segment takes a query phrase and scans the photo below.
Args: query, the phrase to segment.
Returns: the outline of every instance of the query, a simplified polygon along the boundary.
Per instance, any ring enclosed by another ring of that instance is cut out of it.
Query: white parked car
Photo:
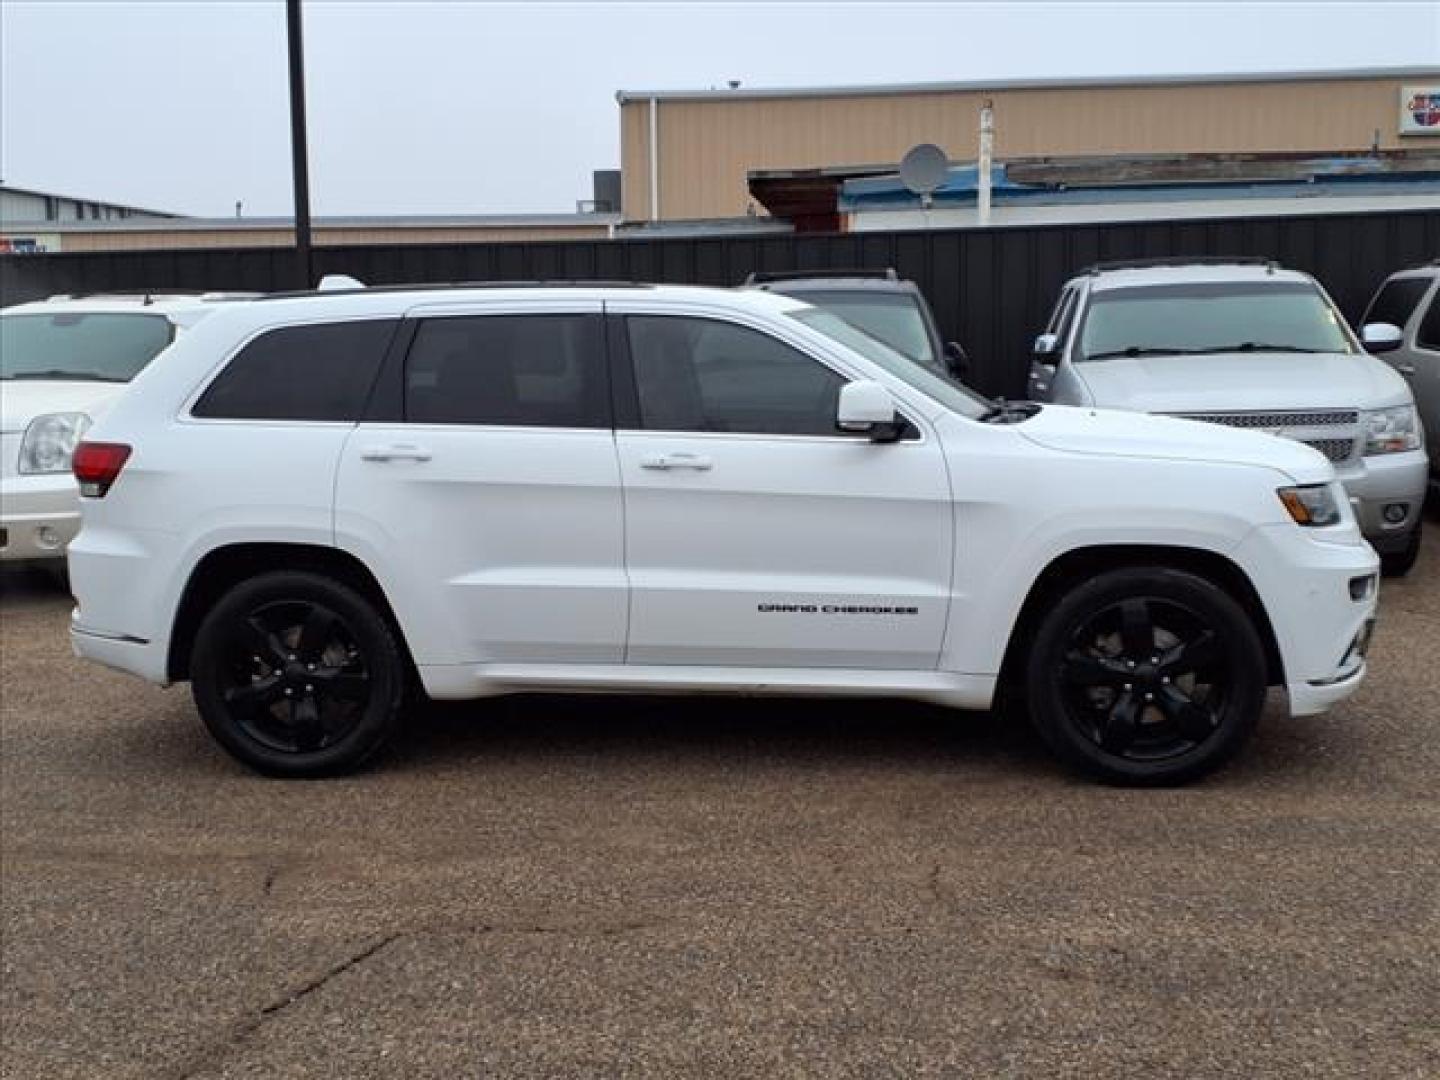
[[[984,710],[1004,684],[1023,687],[1034,722],[1066,761],[1114,782],[1173,783],[1204,774],[1235,752],[1258,720],[1267,685],[1285,686],[1293,714],[1319,713],[1358,687],[1376,606],[1377,565],[1327,460],[1304,445],[1219,427],[1094,409],[995,405],[962,389],[820,309],[765,291],[600,286],[367,290],[266,299],[216,312],[184,337],[87,436],[75,456],[85,523],[70,551],[77,653],[163,684],[189,679],[200,714],[217,740],[241,761],[270,774],[309,775],[349,769],[372,755],[398,726],[408,685],[445,700],[529,690],[720,691],[901,696]]]
[[[214,306],[212,296],[144,294],[61,296],[0,310],[0,560],[61,560],[79,525],[78,491],[71,470],[71,451],[90,425],[110,407],[133,378],[186,327]]]
[[[1380,555],[1386,574],[1408,573],[1418,554],[1427,469],[1422,430],[1410,388],[1401,376],[1365,351],[1391,349],[1400,342],[1394,327],[1367,327],[1360,342],[1315,279],[1263,260],[1159,260],[1103,265],[1068,281],[1035,348],[1029,391],[1034,400],[1145,411],[1278,434],[1307,443],[1332,460],[1353,504],[1364,534]]]

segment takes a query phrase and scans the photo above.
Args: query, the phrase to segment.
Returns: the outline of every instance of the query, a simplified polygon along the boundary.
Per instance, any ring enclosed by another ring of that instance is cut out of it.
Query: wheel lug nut
[[[1133,688],[1132,684],[1127,683],[1123,685],[1123,690],[1126,692],[1130,692]]]
[[[316,666],[313,662],[307,665],[307,670],[312,672],[316,670]]]
[[[305,689],[305,693],[313,693],[314,689],[313,685],[306,684]]]
[[[290,688],[285,688],[284,695],[288,697],[293,696],[293,690]]]
[[[1145,693],[1145,700],[1148,702],[1153,702],[1154,698],[1153,693]]]

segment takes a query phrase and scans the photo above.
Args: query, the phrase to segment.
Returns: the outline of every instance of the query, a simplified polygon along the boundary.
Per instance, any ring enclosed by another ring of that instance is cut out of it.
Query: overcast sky
[[[318,214],[565,212],[590,194],[590,170],[619,166],[617,90],[703,88],[737,78],[750,86],[1314,69],[1406,65],[1440,66],[1440,2],[1315,2],[907,4],[897,3],[749,3],[519,4],[410,0],[305,0],[312,208]],[[291,213],[284,0],[0,0],[0,179],[9,184],[190,213],[229,215],[242,199],[247,215]]]

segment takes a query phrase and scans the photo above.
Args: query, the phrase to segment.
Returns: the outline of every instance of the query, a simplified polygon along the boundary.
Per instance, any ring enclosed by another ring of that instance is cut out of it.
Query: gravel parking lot
[[[1061,774],[1032,736],[997,717],[957,715],[911,704],[540,698],[425,711],[398,749],[362,777],[315,783],[268,782],[239,770],[204,735],[185,688],[163,691],[71,659],[65,633],[69,599],[38,575],[4,575],[0,734],[3,828],[3,1070],[4,1077],[953,1076],[1234,1076],[1435,1077],[1440,1069],[1440,529],[1410,580],[1386,583],[1371,676],[1358,698],[1324,718],[1290,721],[1274,709],[1244,760],[1208,783],[1181,791],[1122,791],[1093,786]]]

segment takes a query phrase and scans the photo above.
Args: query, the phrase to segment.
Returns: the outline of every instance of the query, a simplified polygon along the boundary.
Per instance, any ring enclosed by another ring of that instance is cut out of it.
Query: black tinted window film
[[[1362,325],[1370,323],[1388,323],[1404,329],[1417,304],[1429,286],[1430,279],[1422,277],[1393,279],[1384,285],[1372,301],[1362,321]]]
[[[420,323],[407,359],[405,378],[405,416],[409,422],[560,427],[609,428],[609,394],[605,368],[602,317],[598,315],[506,315],[433,318]]]
[[[281,328],[265,332],[243,347],[204,393],[192,411],[194,417],[269,420],[357,421],[397,323],[393,320],[367,320],[317,324]]]
[[[839,393],[846,380],[817,361],[764,333],[715,320],[662,316],[634,316],[627,320],[643,428],[654,430],[732,432],[792,435],[842,435],[835,425]]]
[[[1429,307],[1418,329],[1416,342],[1423,348],[1440,351],[1440,289],[1429,301]]]

